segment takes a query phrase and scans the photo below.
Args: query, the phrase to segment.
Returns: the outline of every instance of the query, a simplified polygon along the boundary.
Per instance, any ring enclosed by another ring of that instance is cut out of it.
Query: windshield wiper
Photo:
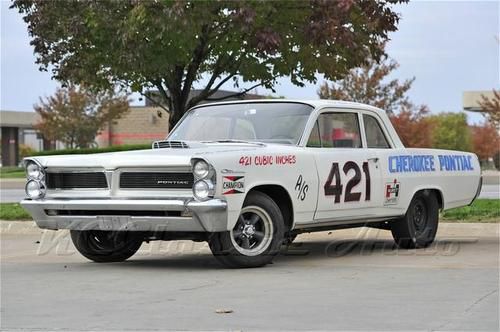
[[[204,143],[237,143],[252,144],[261,146],[265,146],[265,143],[259,142],[248,141],[244,140],[226,139],[222,139],[222,140],[204,141],[201,142]]]

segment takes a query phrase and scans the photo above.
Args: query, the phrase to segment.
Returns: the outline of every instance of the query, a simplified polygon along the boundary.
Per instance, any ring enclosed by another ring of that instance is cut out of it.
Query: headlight
[[[199,160],[195,162],[193,166],[193,173],[197,179],[203,179],[205,178],[209,175],[210,169],[210,167],[208,163],[203,160]]]
[[[194,183],[193,188],[193,193],[195,197],[199,200],[205,200],[209,198],[209,197],[213,195],[214,187],[213,183],[211,181],[207,180],[199,180]]]
[[[25,189],[26,193],[30,198],[35,199],[40,198],[44,196],[46,191],[45,187],[40,181],[34,180],[29,180],[26,185]]]
[[[28,179],[32,179],[41,180],[44,176],[44,171],[41,166],[37,163],[33,161],[28,161],[26,168],[26,172]]]

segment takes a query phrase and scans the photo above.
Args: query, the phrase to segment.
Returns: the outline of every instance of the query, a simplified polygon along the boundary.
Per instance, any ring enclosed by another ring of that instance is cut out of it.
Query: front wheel
[[[118,262],[123,261],[135,254],[140,247],[143,241],[143,239],[140,233],[125,231],[112,231],[90,230],[81,231],[75,230],[71,230],[71,236],[73,243],[78,251],[84,256],[89,259],[96,262]]]
[[[273,200],[265,194],[258,192],[253,192],[248,194],[237,222],[231,231],[216,233],[212,234],[209,243],[210,248],[215,257],[226,266],[236,268],[260,267],[270,263],[275,255],[279,252],[280,247],[284,239],[284,222],[282,214],[279,208]]]
[[[391,231],[394,239],[398,247],[406,249],[424,248],[430,245],[434,240],[438,229],[439,209],[439,204],[435,193],[428,191],[423,191],[415,194],[404,217],[391,223]]]

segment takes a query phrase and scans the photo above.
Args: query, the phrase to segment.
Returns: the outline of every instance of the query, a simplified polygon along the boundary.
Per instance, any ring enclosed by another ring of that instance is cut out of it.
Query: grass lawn
[[[486,199],[479,199],[474,202],[472,206],[457,208],[445,211],[441,215],[440,222],[471,222],[496,223],[500,222],[500,200]],[[30,215],[17,203],[0,203],[0,220],[31,220]]]
[[[441,220],[446,222],[446,221],[469,222],[500,222],[500,199],[478,199],[470,206],[452,209],[446,211],[441,214]]]
[[[24,168],[16,167],[0,167],[0,178],[25,178],[25,175]]]
[[[32,220],[30,214],[19,205],[21,204],[15,203],[0,203],[0,220]]]

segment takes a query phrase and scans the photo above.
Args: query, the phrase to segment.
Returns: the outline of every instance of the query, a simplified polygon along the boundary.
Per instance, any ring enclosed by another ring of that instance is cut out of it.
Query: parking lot
[[[1,319],[3,329],[121,330],[216,329],[247,330],[305,329],[341,330],[498,330],[499,325],[499,224],[441,224],[436,245],[424,250],[399,251],[395,249],[389,232],[364,228],[302,235],[270,265],[261,269],[230,270],[222,268],[209,252],[205,244],[182,241],[145,243],[139,253],[124,263],[100,264],[89,262],[74,251],[66,232],[45,232],[36,228],[29,222],[2,222],[1,265],[2,306]]]

